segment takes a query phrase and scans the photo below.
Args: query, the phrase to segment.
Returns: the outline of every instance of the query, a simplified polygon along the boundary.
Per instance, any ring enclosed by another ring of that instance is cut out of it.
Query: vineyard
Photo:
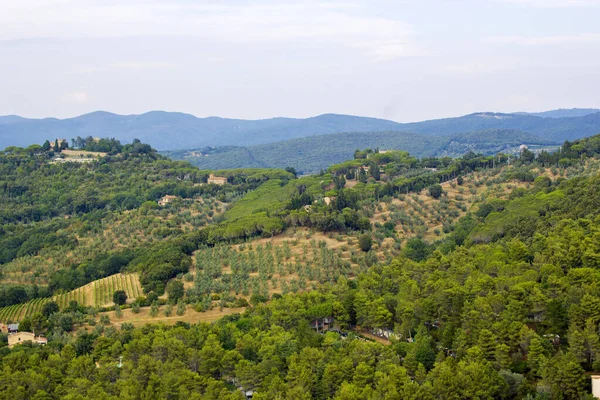
[[[23,319],[41,311],[44,304],[51,300],[56,302],[61,310],[66,309],[71,301],[77,301],[78,304],[85,306],[102,307],[111,305],[113,293],[118,290],[125,290],[129,299],[134,299],[143,294],[139,279],[138,274],[133,274],[117,274],[90,283],[67,293],[57,295],[51,298],[39,298],[26,303],[5,307],[0,309],[0,322],[4,323],[21,321]]]

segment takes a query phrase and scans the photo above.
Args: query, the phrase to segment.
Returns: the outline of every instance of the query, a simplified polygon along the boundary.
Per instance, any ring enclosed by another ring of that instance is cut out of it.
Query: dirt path
[[[113,325],[120,327],[122,323],[132,323],[135,327],[151,323],[162,323],[170,325],[174,324],[180,321],[193,324],[204,322],[213,322],[227,315],[244,312],[246,308],[225,308],[221,311],[217,309],[204,312],[197,312],[190,306],[187,307],[186,314],[182,316],[176,315],[176,307],[173,307],[173,313],[168,318],[164,314],[165,306],[160,306],[158,315],[155,317],[150,316],[150,307],[142,308],[138,314],[133,313],[131,309],[123,310],[123,316],[117,319],[114,311],[102,313],[99,315],[108,315]]]
[[[360,331],[356,333],[358,333],[363,336],[367,338],[371,339],[377,342],[386,346],[388,346],[392,344],[392,342],[390,340],[373,335],[367,332]]]

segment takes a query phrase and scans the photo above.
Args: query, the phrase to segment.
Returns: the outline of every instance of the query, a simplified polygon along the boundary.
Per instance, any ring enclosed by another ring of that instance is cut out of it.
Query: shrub
[[[441,185],[437,184],[435,185],[433,185],[428,188],[430,196],[434,198],[435,199],[439,199],[443,193],[443,189]]]
[[[152,303],[150,311],[150,315],[151,317],[155,317],[158,315],[159,309],[158,303],[156,301]]]
[[[172,306],[169,304],[167,304],[164,309],[164,314],[166,317],[170,317],[172,314]]]
[[[177,304],[176,314],[179,316],[183,316],[186,312],[186,304],[180,299]]]
[[[359,237],[359,245],[360,249],[364,252],[368,252],[372,247],[372,239],[370,235],[368,235],[364,234]]]
[[[178,280],[171,280],[167,285],[167,291],[168,297],[170,302],[175,303],[181,298],[184,296],[184,285],[182,281]]]
[[[118,306],[123,305],[126,303],[127,299],[127,295],[125,291],[123,290],[118,290],[113,293],[113,303]]]
[[[48,317],[53,314],[59,311],[59,307],[57,303],[53,301],[52,301],[45,303],[43,307],[41,313],[46,317]]]
[[[137,301],[133,303],[132,303],[131,307],[132,311],[132,313],[138,314],[140,311],[140,305]]]

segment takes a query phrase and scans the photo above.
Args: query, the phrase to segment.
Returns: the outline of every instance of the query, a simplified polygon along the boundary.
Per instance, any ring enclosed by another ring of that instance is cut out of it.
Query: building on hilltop
[[[34,333],[28,332],[19,332],[17,333],[9,334],[8,339],[8,347],[11,348],[17,344],[21,344],[27,342],[37,343],[38,344],[43,345],[47,344],[47,338],[39,336],[36,337]]]
[[[56,142],[58,143],[58,147],[61,148],[62,144],[65,143],[69,144],[68,143],[66,139],[57,139],[54,141],[49,141],[51,150],[56,150],[54,149]]]
[[[164,206],[172,202],[179,197],[171,195],[166,195],[158,201],[159,206]]]
[[[210,184],[213,183],[211,184],[223,185],[227,183],[227,178],[225,177],[218,177],[213,174],[210,174],[207,182]]]

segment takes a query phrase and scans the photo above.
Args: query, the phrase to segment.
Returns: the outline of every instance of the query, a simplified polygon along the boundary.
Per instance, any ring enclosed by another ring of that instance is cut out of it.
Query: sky
[[[376,117],[405,122],[462,115],[482,111],[513,112],[579,107],[600,107],[600,0],[303,0],[52,0],[0,0],[0,115],[69,118],[99,109],[121,114],[137,114],[153,110],[186,112],[200,117],[211,116],[251,119],[278,117],[306,117],[327,113],[337,113]]]

